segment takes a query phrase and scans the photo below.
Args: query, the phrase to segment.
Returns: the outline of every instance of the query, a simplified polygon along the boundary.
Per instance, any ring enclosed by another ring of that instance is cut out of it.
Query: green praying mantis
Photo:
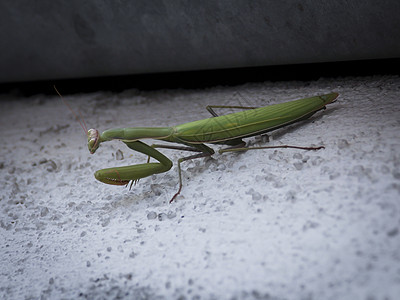
[[[197,154],[179,158],[177,164],[179,179],[179,190],[171,197],[170,204],[179,195],[182,189],[182,178],[181,163],[189,160],[211,156],[215,153],[213,149],[204,144],[220,144],[229,146],[228,148],[220,149],[219,153],[238,151],[244,151],[256,149],[289,148],[308,150],[318,150],[325,147],[305,147],[284,145],[259,147],[245,147],[246,143],[242,139],[265,133],[308,118],[318,111],[324,109],[326,105],[334,102],[338,98],[338,93],[333,92],[328,94],[258,108],[234,106],[207,106],[207,109],[214,117],[170,127],[138,127],[109,129],[101,133],[96,129],[87,130],[89,152],[94,155],[101,143],[113,140],[120,140],[133,150],[147,155],[148,159],[146,163],[127,166],[102,169],[95,172],[95,178],[104,183],[115,185],[126,185],[135,183],[140,179],[155,174],[166,172],[172,168],[172,161],[155,148],[162,148],[194,152]],[[239,108],[245,109],[240,112],[219,116],[214,112],[213,108],[224,108],[222,107]],[[154,144],[150,146],[142,142],[141,139],[154,139],[172,143],[176,143],[181,145]],[[150,163],[150,158],[153,158],[159,162]]]

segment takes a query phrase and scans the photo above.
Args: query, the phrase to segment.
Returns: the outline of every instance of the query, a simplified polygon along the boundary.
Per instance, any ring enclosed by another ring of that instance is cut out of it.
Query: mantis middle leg
[[[255,109],[258,107],[250,107],[238,106],[234,106],[216,105],[210,105],[206,106],[207,111],[214,117],[218,117],[219,115],[212,109],[215,108],[225,108],[242,109]]]
[[[169,203],[173,202],[175,198],[179,195],[182,189],[182,177],[181,164],[182,162],[194,159],[206,157],[213,155],[215,153],[214,150],[207,146],[203,144],[190,144],[190,147],[164,145],[158,144],[154,144],[150,147],[157,148],[161,148],[186,151],[199,152],[201,152],[200,153],[178,159],[178,164],[179,186],[178,190],[174,195],[169,202]]]

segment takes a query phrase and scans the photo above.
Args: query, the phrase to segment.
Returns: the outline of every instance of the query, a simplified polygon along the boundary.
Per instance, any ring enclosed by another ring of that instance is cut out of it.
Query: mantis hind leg
[[[214,117],[218,117],[219,115],[215,112],[213,108],[225,108],[242,109],[255,109],[258,107],[253,107],[237,106],[233,106],[215,105],[210,105],[206,106],[207,111]]]
[[[293,146],[291,145],[280,145],[278,146],[274,146],[254,147],[232,147],[221,149],[218,152],[221,154],[227,152],[235,152],[251,150],[270,149],[285,148],[289,148],[305,150],[318,150],[326,148],[324,146],[312,147]]]

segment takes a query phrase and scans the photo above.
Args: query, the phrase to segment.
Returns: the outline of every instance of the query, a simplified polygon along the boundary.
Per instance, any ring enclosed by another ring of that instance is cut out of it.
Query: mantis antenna
[[[55,85],[53,85],[53,87],[57,93],[60,97],[62,101],[72,113],[73,114],[75,118],[78,122],[83,130],[85,135],[88,136],[88,131],[87,126],[81,113],[78,108],[79,117],[75,112],[74,112],[68,103],[63,98],[63,97],[57,89]]]

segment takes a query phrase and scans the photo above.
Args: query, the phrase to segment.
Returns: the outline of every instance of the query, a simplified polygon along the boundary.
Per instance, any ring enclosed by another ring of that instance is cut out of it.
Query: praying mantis
[[[303,147],[286,145],[258,147],[245,147],[246,143],[242,139],[265,133],[308,118],[318,111],[324,109],[326,105],[334,102],[338,96],[338,93],[333,92],[328,94],[277,104],[259,108],[231,106],[208,106],[207,109],[214,117],[170,127],[140,127],[108,129],[101,133],[96,129],[87,130],[89,152],[94,155],[101,143],[113,140],[119,140],[126,144],[130,149],[148,155],[147,163],[103,169],[95,172],[95,178],[103,183],[115,185],[126,185],[136,182],[140,179],[155,174],[166,172],[172,168],[172,161],[155,148],[162,148],[194,152],[195,154],[178,159],[177,165],[179,178],[179,186],[178,190],[171,199],[170,204],[179,195],[182,189],[182,178],[181,163],[188,160],[211,156],[215,153],[213,149],[204,144],[220,144],[229,146],[228,148],[220,149],[219,153],[238,151],[244,151],[256,149],[289,148],[308,150],[318,150],[325,147]],[[214,112],[213,108],[223,108],[221,107],[241,108],[245,109],[240,112],[219,116]],[[155,144],[150,146],[141,141],[143,139],[154,139],[172,143],[176,143],[181,145]],[[159,162],[150,162],[150,158],[153,158]]]

